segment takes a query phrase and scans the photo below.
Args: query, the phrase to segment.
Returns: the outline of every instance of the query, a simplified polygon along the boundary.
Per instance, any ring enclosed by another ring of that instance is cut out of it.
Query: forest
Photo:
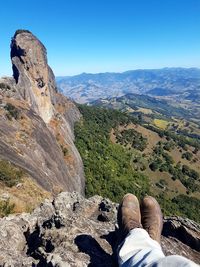
[[[181,215],[200,222],[200,215],[194,211],[200,208],[199,200],[186,194],[175,195],[172,198],[166,197],[164,191],[157,196],[151,188],[151,182],[148,176],[141,171],[135,170],[132,165],[133,153],[132,148],[143,151],[146,146],[147,140],[134,131],[125,131],[117,135],[118,143],[111,142],[110,137],[110,133],[112,129],[116,129],[120,126],[125,126],[131,123],[138,123],[137,118],[117,110],[84,105],[78,105],[79,109],[82,115],[82,120],[75,125],[75,142],[83,160],[86,180],[86,197],[98,194],[111,199],[113,201],[119,202],[125,193],[130,192],[136,195],[140,198],[147,194],[151,194],[157,198],[165,215]],[[195,191],[194,185],[193,181],[200,179],[198,173],[186,166],[179,166],[173,167],[173,160],[166,151],[170,150],[174,143],[166,142],[162,146],[158,144],[154,152],[154,156],[156,160],[151,162],[149,167],[154,171],[159,168],[162,171],[168,171],[172,174],[172,179],[180,179],[183,184],[188,187],[188,191]],[[131,140],[131,148],[126,147],[126,142]],[[135,144],[138,140],[140,144],[137,148]],[[158,156],[160,156],[160,161]]]

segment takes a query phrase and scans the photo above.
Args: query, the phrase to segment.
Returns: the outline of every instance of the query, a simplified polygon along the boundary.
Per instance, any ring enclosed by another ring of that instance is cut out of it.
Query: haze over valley
[[[69,97],[78,103],[87,103],[102,98],[116,97],[131,93],[144,94],[160,97],[173,97],[174,100],[190,100],[197,101],[199,100],[200,86],[200,69],[196,68],[162,68],[164,69],[146,70],[138,70],[128,71],[121,73],[100,73],[94,74],[84,73],[75,76],[59,77],[56,78],[57,84],[62,93]]]

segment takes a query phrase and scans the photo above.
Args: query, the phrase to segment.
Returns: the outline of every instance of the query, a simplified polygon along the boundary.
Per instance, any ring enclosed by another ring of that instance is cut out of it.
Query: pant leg
[[[119,266],[124,267],[140,266],[144,266],[150,263],[154,260],[156,259],[157,260],[161,259],[165,257],[162,251],[160,244],[154,240],[150,238],[150,237],[146,230],[145,230],[141,228],[136,228],[132,230],[131,230],[127,236],[126,237],[122,245],[120,245],[119,254],[118,252],[119,257],[118,258]]]
[[[120,267],[142,267],[146,266],[150,267],[172,267],[170,266],[177,267],[196,267],[197,265],[181,256],[169,256],[165,257],[164,253],[162,251],[160,244],[156,241],[150,238],[150,237],[146,230],[139,228],[137,228],[130,231],[126,237],[123,243],[119,246],[118,253],[118,262]]]
[[[170,255],[172,256],[167,256],[164,258],[160,259],[149,265],[147,266],[150,267],[196,267],[200,266],[196,264],[190,260],[189,260],[184,257],[176,255]]]

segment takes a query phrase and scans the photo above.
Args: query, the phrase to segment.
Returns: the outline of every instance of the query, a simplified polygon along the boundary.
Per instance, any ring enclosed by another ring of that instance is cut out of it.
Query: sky
[[[0,76],[12,75],[10,56],[10,42],[12,37],[17,29],[25,29],[29,30],[40,39],[47,49],[48,55],[48,62],[56,76],[73,75],[85,72],[95,73],[100,72],[119,72],[136,69],[146,69],[168,67],[200,67],[200,0],[28,0],[8,0],[1,1],[0,14]]]

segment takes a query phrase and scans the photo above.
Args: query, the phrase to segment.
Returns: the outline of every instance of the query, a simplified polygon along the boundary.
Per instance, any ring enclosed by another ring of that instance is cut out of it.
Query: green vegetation
[[[116,140],[117,138],[117,143],[119,143],[124,146],[131,145],[131,147],[136,149],[142,151],[146,148],[147,144],[147,139],[143,137],[141,133],[139,133],[133,129],[129,129],[118,132],[117,131]]]
[[[8,200],[0,200],[0,217],[8,216],[10,214],[14,212],[14,208],[15,206],[14,204],[10,204],[9,198]]]
[[[159,100],[152,97],[146,96],[148,95],[131,94],[127,94],[127,95],[117,98],[117,103],[120,103],[122,106],[122,108],[127,107],[127,106],[131,108],[136,109],[136,107],[145,108],[153,110],[153,111],[165,116],[166,118],[170,118],[173,116],[183,118],[181,117],[188,118],[194,117],[194,114],[188,110],[184,109],[180,107],[176,107],[169,104],[168,103],[167,101],[163,100]],[[155,114],[153,114],[149,116],[151,117],[153,115],[154,118]]]
[[[132,157],[131,164],[135,171],[142,171],[142,172],[146,170],[146,169],[147,163],[148,165],[146,158],[145,160],[145,155],[138,152],[137,151],[137,154],[135,150],[134,153],[133,152]]]
[[[83,160],[86,178],[86,195],[91,196],[95,194],[99,194],[105,197],[108,197],[114,201],[120,201],[124,194],[130,191],[140,197],[149,192],[149,182],[147,177],[140,173],[134,171],[131,164],[132,153],[118,144],[111,143],[110,138],[110,133],[111,129],[117,127],[119,124],[124,125],[134,121],[134,119],[125,114],[115,110],[108,110],[94,107],[84,106],[78,106],[83,116],[82,122],[77,124],[75,128],[76,145],[81,155]]]
[[[156,186],[160,188],[165,189],[166,188],[168,184],[164,179],[160,179],[159,182],[156,183]]]
[[[67,148],[65,146],[61,145],[60,146],[64,156],[66,156],[69,152]]]
[[[165,130],[167,127],[169,123],[167,123],[169,122],[161,119],[154,119],[154,123],[156,127],[160,128]]]
[[[174,141],[167,141],[169,142],[165,142],[163,145],[163,149],[170,152],[172,150],[175,148],[175,144]]]
[[[192,219],[200,222],[199,215],[195,213],[199,208],[199,200],[189,196],[189,194],[200,190],[199,175],[196,171],[181,163],[181,161],[176,164],[170,153],[175,147],[182,150],[190,149],[189,147],[192,143],[196,154],[199,148],[199,141],[167,131],[162,130],[149,125],[145,128],[150,128],[166,139],[158,142],[151,153],[146,155],[142,152],[146,147],[149,152],[148,140],[142,136],[142,134],[133,129],[126,129],[126,126],[131,123],[138,123],[135,118],[128,114],[120,112],[116,110],[80,105],[79,108],[83,116],[81,122],[77,123],[75,127],[76,145],[82,157],[84,165],[86,177],[86,195],[91,196],[97,194],[107,197],[114,201],[120,201],[125,193],[130,192],[136,194],[139,198],[148,193],[156,197],[161,205],[164,215],[178,215]],[[155,183],[156,187],[151,187],[149,179],[141,173],[148,167],[153,171],[167,172],[171,176],[172,180],[178,179],[186,188],[188,195],[177,195],[178,190],[170,187],[174,184],[173,181],[165,180],[166,174],[163,174]],[[112,143],[110,139],[110,133],[113,128],[117,143]],[[183,153],[186,159],[190,159],[192,153],[188,151]]]
[[[197,180],[199,179],[199,173],[194,170],[190,168],[186,165],[183,165],[182,168],[182,172],[189,177],[194,179]]]
[[[197,222],[200,222],[200,213],[198,212],[200,209],[200,201],[197,199],[193,197],[189,197],[184,195],[180,195],[172,199],[172,202],[174,205],[175,210],[179,210],[181,216],[190,218]]]
[[[193,156],[192,153],[191,153],[187,151],[188,152],[183,153],[182,156],[183,160],[184,158],[187,159],[189,162],[191,160]]]
[[[197,198],[186,196],[188,195],[179,195],[175,197],[172,199],[166,198],[164,194],[163,193],[159,195],[157,199],[160,204],[162,208],[163,213],[167,216],[170,216],[175,214],[178,216],[189,218],[199,223],[200,223],[200,216],[199,212],[197,212],[200,208],[200,202]]]
[[[13,117],[15,120],[19,119],[20,111],[13,105],[9,103],[7,103],[5,107],[6,111],[7,109],[7,114],[6,114],[9,120],[12,120]]]
[[[199,179],[199,173],[194,170],[190,168],[186,165],[183,165],[183,166],[179,163],[175,165],[174,162],[173,158],[168,153],[164,152],[164,146],[166,150],[166,143],[158,142],[157,146],[154,148],[154,152],[153,152],[151,161],[149,165],[149,168],[154,172],[158,170],[161,172],[168,172],[173,180],[177,180],[176,179],[180,180],[183,185],[187,188],[188,193],[197,191],[197,193],[200,189],[200,185],[195,182],[197,181],[194,181]],[[167,149],[171,148],[171,145],[169,141],[169,147],[167,147]],[[191,153],[187,152],[184,154],[188,153],[192,155]]]
[[[149,124],[145,124],[144,127],[150,130],[156,132],[161,138],[163,137],[167,137],[165,138],[169,140],[172,139],[175,143],[175,144],[186,150],[187,148],[186,144],[187,145],[194,147],[196,150],[197,152],[200,147],[200,141],[198,139],[194,138],[186,137],[188,136],[178,135],[178,134],[171,131],[159,129]]]
[[[170,173],[170,169],[172,168],[172,164],[174,164],[173,158],[167,153],[164,151],[164,147],[162,143],[160,141],[155,148],[152,155],[151,162],[149,165],[149,168],[153,171],[155,171],[159,169],[161,172],[165,171]]]
[[[9,187],[11,187],[19,183],[21,180],[23,176],[23,171],[9,162],[4,160],[0,160],[0,182]]]

